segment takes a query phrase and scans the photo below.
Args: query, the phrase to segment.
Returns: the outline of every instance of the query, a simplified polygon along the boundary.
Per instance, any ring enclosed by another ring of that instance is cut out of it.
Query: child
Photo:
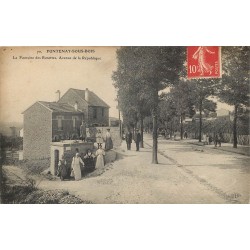
[[[96,141],[98,146],[98,150],[100,147],[100,145],[101,147],[103,142],[101,130],[99,129],[96,135]]]

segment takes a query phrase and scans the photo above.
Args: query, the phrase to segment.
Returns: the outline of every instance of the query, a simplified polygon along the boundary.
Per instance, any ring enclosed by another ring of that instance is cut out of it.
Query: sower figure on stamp
[[[125,138],[127,146],[127,150],[131,150],[132,136],[132,134],[130,130],[128,128],[128,131],[126,133]]]
[[[141,141],[141,135],[139,131],[139,129],[136,129],[135,137],[134,140],[136,144],[136,151],[139,151],[139,145]]]
[[[83,119],[81,126],[80,127],[80,139],[83,141],[87,140],[86,139],[86,125]]]
[[[213,66],[211,66],[208,62],[207,64],[206,57],[206,53],[212,54],[216,53],[215,52],[208,50],[209,49],[205,46],[200,46],[197,50],[193,55],[193,58],[198,60],[198,66],[199,64],[198,71],[199,73],[200,71],[200,75],[204,75],[204,72],[209,72],[210,76],[212,73]]]

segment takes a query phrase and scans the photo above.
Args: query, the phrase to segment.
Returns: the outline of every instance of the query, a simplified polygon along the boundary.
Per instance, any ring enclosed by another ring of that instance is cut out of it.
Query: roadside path
[[[43,179],[39,184],[39,188],[47,190],[66,190],[70,193],[84,200],[90,201],[94,203],[109,204],[117,203],[122,204],[152,204],[176,204],[215,203],[234,203],[230,198],[222,196],[202,183],[189,173],[184,171],[173,161],[163,155],[159,155],[159,164],[151,164],[151,158],[152,154],[151,147],[147,145],[139,152],[135,152],[135,145],[133,142],[131,151],[126,151],[124,141],[118,151],[119,159],[107,166],[105,172],[101,175],[96,177],[86,178],[79,181],[64,181]]]
[[[211,147],[194,145],[188,144],[187,141],[177,141],[165,140],[160,138],[158,142],[158,149],[160,153],[169,159],[178,166],[181,170],[194,178],[202,185],[214,192],[219,196],[227,200],[230,200],[229,203],[249,203],[250,183],[250,167],[249,163],[250,157],[221,150],[216,150]],[[146,135],[144,139],[150,145],[152,145],[152,136]]]

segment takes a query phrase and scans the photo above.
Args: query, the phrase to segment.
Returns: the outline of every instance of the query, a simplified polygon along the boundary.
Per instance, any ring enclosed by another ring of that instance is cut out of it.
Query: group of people
[[[127,150],[131,150],[132,137],[132,133],[129,128],[126,133],[125,138],[127,146]],[[140,144],[142,137],[141,139],[141,135],[138,128],[137,130],[136,128],[136,132],[134,136],[134,140],[136,145],[136,151],[139,151]]]
[[[213,141],[214,142],[214,146],[217,147],[217,144],[220,148],[221,147],[222,137],[219,133],[214,133],[214,134],[213,138],[210,134],[204,134],[203,137],[203,141],[204,141],[206,145],[210,145]]]
[[[113,149],[113,143],[110,131],[110,129],[108,128],[104,138],[105,144],[105,150],[107,151],[111,149]],[[96,139],[97,147],[100,148],[102,147],[103,139],[101,130],[99,129],[96,134]]]
[[[98,129],[96,135],[95,134],[97,146],[99,149],[102,145],[103,141],[105,141],[105,150],[109,150],[113,148],[113,143],[110,132],[110,130],[108,127],[106,134],[104,138],[103,139],[102,133],[100,129]],[[87,139],[88,138],[91,136],[89,130],[87,130],[86,125],[84,121],[82,121],[82,123],[80,127],[80,139],[85,142]]]
[[[101,145],[96,151],[94,155],[89,148],[83,158],[81,157],[78,149],[76,149],[76,152],[72,159],[71,164],[67,164],[67,162],[64,155],[62,155],[59,161],[58,166],[57,177],[58,175],[61,179],[61,180],[74,178],[76,180],[80,180],[84,174],[91,172],[95,169],[98,168],[104,167],[104,160],[105,152],[102,148]]]
[[[113,148],[113,143],[109,127],[103,140],[101,130],[98,130],[96,136],[97,149],[94,155],[89,148],[87,151],[83,158],[81,158],[78,148],[76,151],[69,168],[64,155],[62,155],[60,161],[59,159],[57,175],[61,178],[61,180],[72,178],[76,180],[80,180],[82,176],[83,175],[94,170],[94,169],[104,167],[104,160],[105,152],[111,149]],[[84,134],[84,124],[82,124],[81,127],[81,139],[85,141],[86,137],[85,138],[86,134]],[[105,150],[103,150],[102,145],[104,141],[105,143]]]

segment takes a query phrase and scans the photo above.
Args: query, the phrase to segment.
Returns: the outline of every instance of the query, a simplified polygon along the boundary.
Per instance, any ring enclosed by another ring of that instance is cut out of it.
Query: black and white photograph
[[[99,249],[120,250],[141,249],[174,250],[249,249],[249,202],[250,198],[249,129],[249,72],[249,9],[246,1],[240,0],[234,2],[193,0],[189,1],[116,1],[112,0],[104,1],[47,1],[14,1],[1,1],[0,30],[0,219],[0,249],[61,249]]]
[[[249,162],[250,152],[249,147],[249,46],[193,46],[147,46],[93,47],[66,46],[62,47],[42,47],[0,47],[1,101],[0,123],[1,143],[1,203],[10,204],[249,204],[250,176]]]

